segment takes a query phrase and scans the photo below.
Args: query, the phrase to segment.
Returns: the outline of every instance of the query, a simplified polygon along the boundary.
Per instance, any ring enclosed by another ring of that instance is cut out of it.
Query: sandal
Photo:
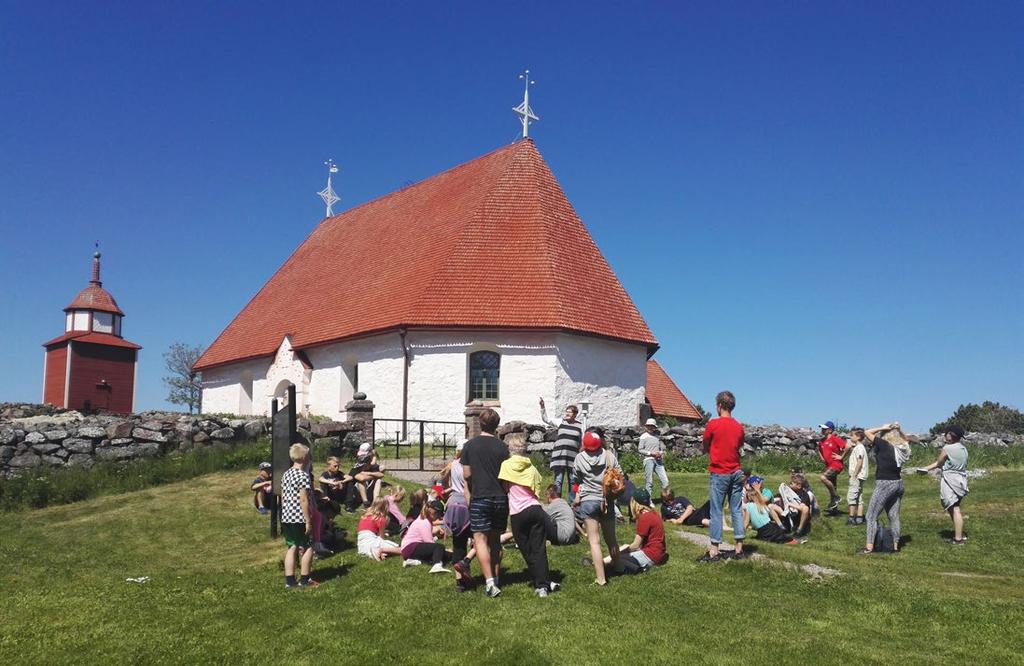
[[[874,550],[866,548],[861,548],[863,549],[859,550],[857,554],[861,555],[865,555],[872,554]]]

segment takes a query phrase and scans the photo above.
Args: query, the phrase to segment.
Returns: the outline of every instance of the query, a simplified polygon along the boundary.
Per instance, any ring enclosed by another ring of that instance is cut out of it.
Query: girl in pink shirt
[[[443,566],[447,553],[442,544],[435,542],[434,536],[444,536],[444,527],[433,524],[444,515],[444,504],[437,500],[431,500],[424,504],[419,517],[412,522],[401,541],[401,554],[404,559],[403,566],[417,565],[429,559],[433,565],[429,573],[449,572]]]

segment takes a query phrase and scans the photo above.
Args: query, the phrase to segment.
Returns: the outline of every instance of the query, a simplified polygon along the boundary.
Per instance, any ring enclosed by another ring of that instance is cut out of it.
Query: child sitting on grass
[[[269,513],[270,509],[273,505],[272,478],[272,465],[268,462],[261,462],[258,467],[258,475],[251,484],[251,489],[254,494],[253,501],[255,507],[261,515],[265,515]]]
[[[631,543],[621,548],[623,573],[636,574],[646,572],[654,566],[664,564],[668,558],[666,549],[664,528],[661,520],[651,503],[650,495],[646,489],[638,489],[633,493],[629,507],[630,516],[636,525],[636,535]],[[606,564],[610,564],[610,558],[607,558]]]
[[[311,507],[311,495],[312,487],[310,475],[303,469],[309,458],[309,448],[302,443],[294,443],[289,450],[289,456],[293,463],[292,467],[285,471],[281,479],[281,517],[282,531],[287,547],[284,563],[285,579],[286,588],[305,587],[316,587],[320,584],[309,577],[313,555],[311,535],[313,530]],[[301,556],[300,571],[300,579],[296,582],[295,573],[295,559]]]
[[[390,491],[385,497],[388,507],[388,517],[386,533],[390,535],[398,535],[407,525],[407,520],[400,507],[400,503],[405,499],[406,492],[403,486],[393,486]]]
[[[811,500],[805,487],[805,479],[802,473],[794,471],[791,475],[789,482],[780,483],[779,492],[783,505],[783,516],[790,523],[790,527],[794,532],[794,536],[799,537],[805,536],[810,530],[810,524],[812,512]]]
[[[398,544],[383,537],[388,523],[388,502],[385,496],[375,498],[358,524],[357,549],[359,554],[382,562],[388,554],[401,555],[401,550]]]
[[[447,554],[442,544],[434,541],[434,536],[443,537],[445,533],[444,526],[434,524],[440,520],[444,512],[444,506],[439,500],[431,500],[423,505],[420,516],[409,527],[402,540],[400,553],[404,560],[403,566],[412,566],[421,564],[424,560],[430,560],[433,565],[429,573],[437,573],[448,572],[443,565]]]
[[[781,509],[768,501],[766,497],[757,489],[752,486],[746,492],[746,502],[744,506],[745,518],[745,524],[754,528],[757,539],[777,543],[782,543],[794,545],[799,543],[789,535],[783,527],[781,517]],[[751,480],[757,479],[757,485],[760,486],[761,478],[754,476]]]

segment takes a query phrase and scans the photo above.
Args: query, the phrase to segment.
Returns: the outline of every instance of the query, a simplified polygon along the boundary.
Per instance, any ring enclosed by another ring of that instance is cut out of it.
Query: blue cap
[[[759,476],[754,475],[754,476],[749,477],[748,482],[749,484],[762,483],[763,485],[763,478]]]
[[[836,428],[835,423],[829,420],[822,424],[819,424],[819,428],[822,429],[826,428],[828,429],[835,430]]]

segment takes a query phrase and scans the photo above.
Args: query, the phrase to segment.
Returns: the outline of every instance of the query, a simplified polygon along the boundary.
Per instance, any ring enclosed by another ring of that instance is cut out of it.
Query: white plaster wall
[[[548,403],[549,416],[556,417],[566,404],[578,404],[583,401],[593,403],[588,420],[588,425],[632,425],[638,421],[638,405],[644,402],[646,378],[646,348],[641,345],[625,343],[569,334],[558,334],[558,362],[555,383],[556,400]]]
[[[268,390],[266,376],[272,359],[264,358],[236,363],[206,370],[202,374],[202,412],[207,413],[219,413],[238,414],[242,388],[240,382],[244,372],[252,372],[253,380],[252,413],[256,415],[269,415],[270,402],[267,396]]]
[[[445,421],[463,421],[467,394],[469,353],[486,348],[502,354],[499,390],[501,421],[518,420],[539,423],[538,397],[545,397],[550,417],[559,417],[563,406],[587,400],[593,404],[589,424],[632,425],[637,419],[637,405],[643,402],[646,377],[646,351],[643,346],[559,333],[491,332],[408,332],[410,353],[408,418]],[[215,368],[203,373],[203,411],[237,413],[241,391],[241,375],[248,370],[253,376],[253,412],[266,415],[277,383],[285,377],[297,385],[300,408],[305,404],[311,413],[342,421],[350,390],[341,368],[346,358],[359,360],[359,387],[375,404],[375,417],[399,419],[402,413],[403,358],[400,337],[396,332],[348,342],[336,343],[305,351],[314,368],[305,381],[303,366],[294,358],[286,339],[274,360],[262,359]],[[303,395],[301,382],[308,386]]]
[[[331,344],[305,351],[314,367],[310,381],[309,412],[340,420],[344,419],[344,405],[351,397],[351,389],[342,371],[342,363],[347,359],[355,359],[359,365],[359,390],[367,394],[368,398],[375,403],[375,416],[379,418],[401,418],[403,359],[400,338],[396,332],[347,342]]]
[[[409,417],[445,421],[463,421],[468,392],[469,353],[480,350],[491,350],[501,354],[499,382],[499,411],[503,421],[516,420],[539,422],[538,397],[551,397],[555,387],[555,373],[557,358],[554,333],[480,332],[421,332],[411,331],[408,336],[412,357],[410,368]]]

